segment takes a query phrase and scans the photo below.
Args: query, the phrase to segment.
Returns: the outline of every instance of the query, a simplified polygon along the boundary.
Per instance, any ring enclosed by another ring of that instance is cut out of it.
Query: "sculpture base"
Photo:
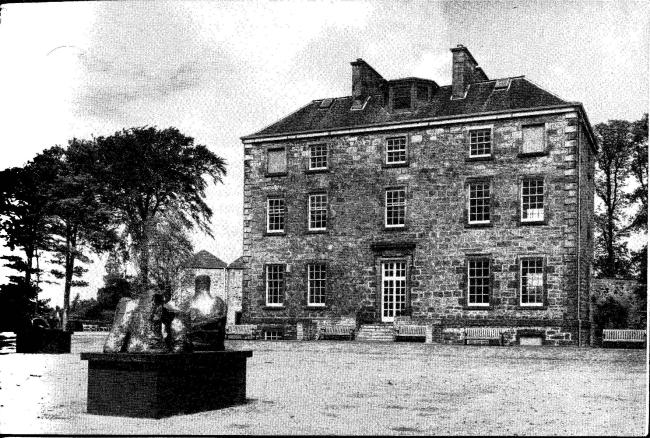
[[[71,349],[71,338],[72,332],[56,329],[51,329],[31,328],[26,330],[20,331],[16,334],[16,353],[51,353],[55,354],[70,353]]]
[[[243,403],[246,398],[246,359],[252,356],[252,350],[240,351],[197,352],[187,353],[81,353],[81,360],[88,360],[88,387],[87,412],[91,414],[154,418],[212,410]]]

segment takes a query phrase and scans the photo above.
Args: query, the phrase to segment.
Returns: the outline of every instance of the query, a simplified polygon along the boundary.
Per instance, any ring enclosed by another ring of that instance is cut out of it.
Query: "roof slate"
[[[228,265],[228,268],[231,269],[243,269],[244,267],[243,257],[244,256],[240,257]]]
[[[506,90],[494,90],[496,80],[471,84],[464,99],[451,99],[452,86],[443,86],[438,89],[430,102],[412,111],[388,111],[377,98],[372,97],[362,111],[350,111],[353,101],[352,96],[337,98],[328,109],[318,109],[322,99],[316,100],[277,122],[243,139],[308,131],[318,131],[372,125],[378,125],[406,121],[467,115],[513,110],[520,110],[561,105],[570,103],[546,91],[523,77],[514,77]]]
[[[194,255],[185,265],[186,268],[214,269],[222,269],[227,267],[228,265],[224,262],[206,250],[202,250]]]

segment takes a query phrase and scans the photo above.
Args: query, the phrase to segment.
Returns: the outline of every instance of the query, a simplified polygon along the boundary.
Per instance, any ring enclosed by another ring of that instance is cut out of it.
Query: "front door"
[[[395,317],[403,314],[406,309],[406,304],[407,292],[406,288],[407,284],[407,270],[405,261],[386,261],[381,263],[381,308],[382,322],[393,322]]]

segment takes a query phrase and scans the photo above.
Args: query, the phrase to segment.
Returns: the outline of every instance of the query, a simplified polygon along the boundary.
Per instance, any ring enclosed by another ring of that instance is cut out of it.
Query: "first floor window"
[[[282,306],[284,301],[285,279],[285,265],[277,264],[266,266],[266,306]]]
[[[522,152],[524,154],[543,153],[545,149],[544,126],[542,125],[538,125],[534,126],[524,126],[522,129],[523,133],[522,134],[523,139]]]
[[[489,306],[490,290],[490,259],[482,258],[468,260],[468,306]]]
[[[398,189],[390,189],[386,190],[385,199],[385,227],[405,227],[406,203],[406,190],[402,188]]]
[[[490,182],[477,182],[475,183],[469,183],[469,195],[468,222],[471,224],[490,223]]]
[[[491,154],[491,148],[492,140],[491,136],[492,132],[491,128],[482,128],[480,129],[474,129],[469,131],[469,157],[475,158],[476,157],[489,157]]]
[[[544,221],[544,183],[542,179],[525,179],[522,181],[521,204],[521,218],[522,222],[529,222]]]
[[[285,231],[285,203],[284,198],[276,198],[267,198],[267,233],[280,233]]]
[[[328,165],[327,158],[327,144],[316,144],[310,146],[309,163],[309,170],[318,170],[327,169]]]
[[[323,193],[319,194],[315,194],[309,195],[309,203],[308,207],[309,211],[309,220],[308,229],[311,231],[322,231],[327,229],[327,194]]]
[[[325,304],[327,275],[326,274],[326,265],[321,263],[307,264],[308,288],[308,305],[313,306],[324,306]]]
[[[523,306],[543,306],[543,295],[544,291],[543,276],[543,260],[540,256],[533,258],[520,259],[520,292],[521,290],[520,303]]]
[[[386,155],[385,160],[386,164],[403,164],[407,162],[407,152],[406,137],[400,137],[388,138],[386,141]]]

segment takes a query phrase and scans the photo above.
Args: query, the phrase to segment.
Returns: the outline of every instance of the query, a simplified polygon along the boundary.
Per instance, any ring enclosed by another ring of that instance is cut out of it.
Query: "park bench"
[[[256,333],[257,325],[226,325],[226,337],[229,339],[256,339]]]
[[[395,328],[395,337],[396,341],[402,339],[407,340],[422,339],[426,339],[426,326],[422,325],[397,325]]]
[[[625,343],[645,345],[646,341],[646,330],[620,329],[604,329],[602,338],[603,346],[618,343]]]
[[[488,327],[471,327],[465,328],[464,335],[464,344],[467,345],[468,341],[488,341],[488,343],[492,340],[498,341],[499,345],[502,345],[501,329]]]
[[[321,327],[318,339],[333,338],[338,338],[342,337],[349,338],[350,341],[354,338],[354,334],[356,327],[352,325],[335,325],[333,326],[327,326]]]

